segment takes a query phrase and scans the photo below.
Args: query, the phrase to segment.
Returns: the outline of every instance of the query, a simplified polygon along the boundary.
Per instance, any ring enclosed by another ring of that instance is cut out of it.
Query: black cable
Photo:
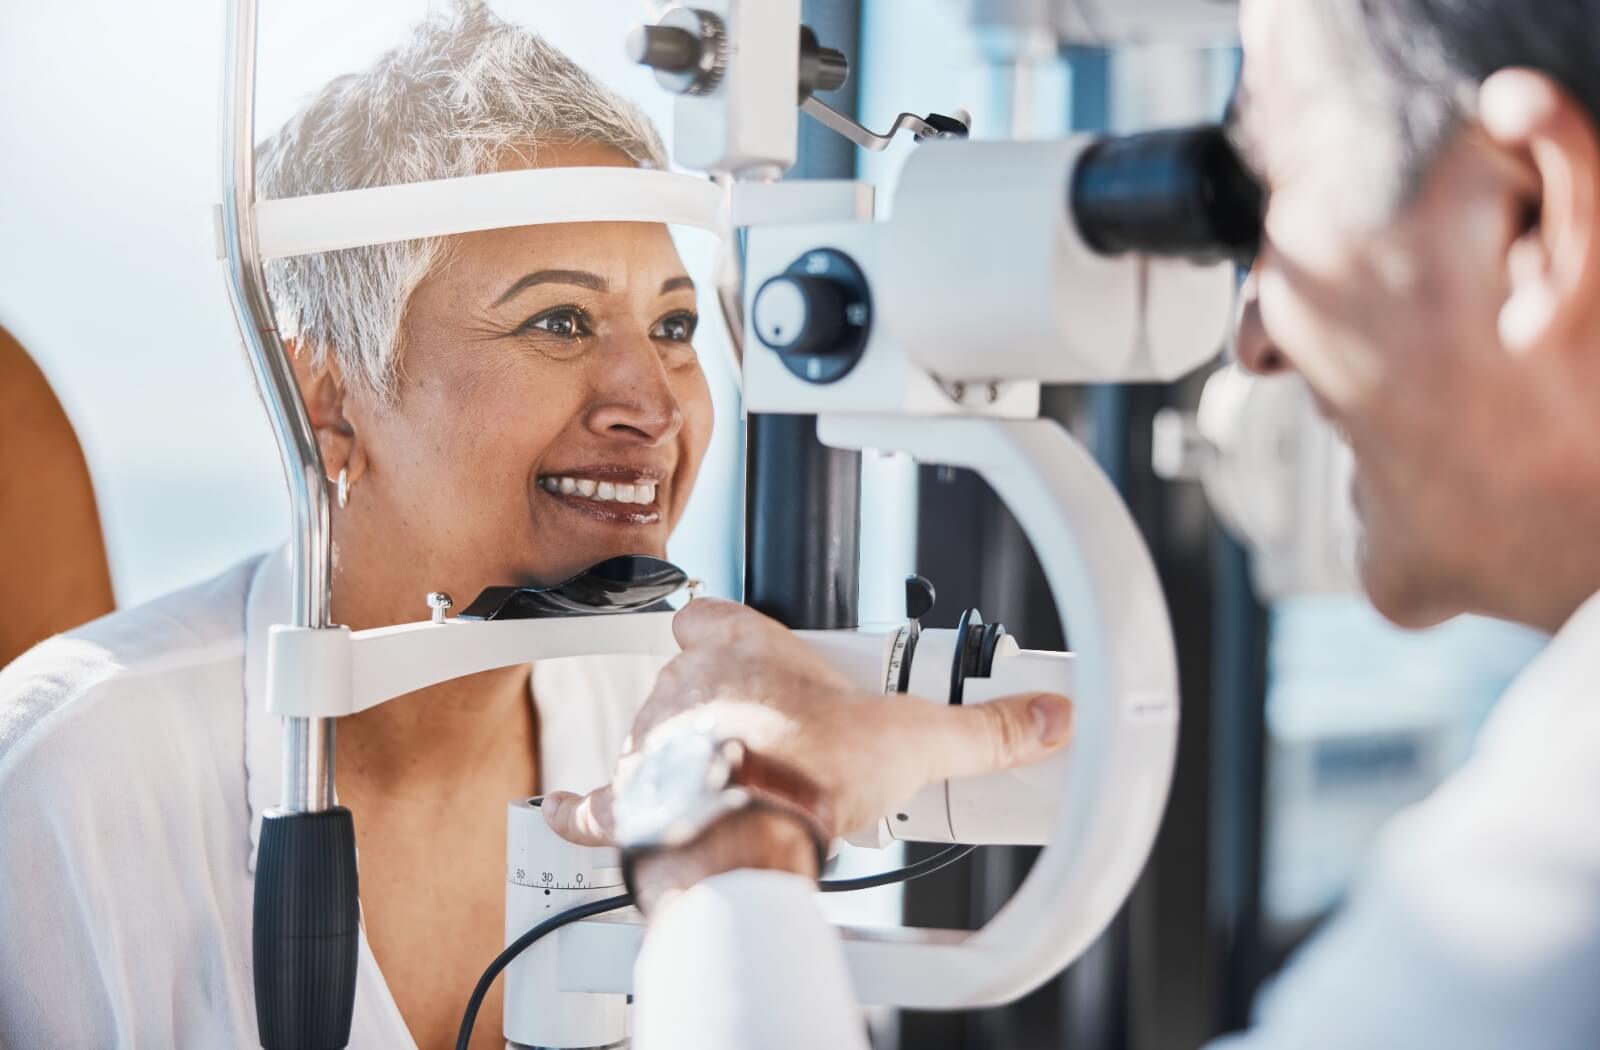
[[[463,1015],[456,1043],[456,1050],[468,1050],[475,1021],[483,1000],[496,977],[521,953],[544,935],[569,923],[631,905],[634,899],[627,893],[576,906],[540,922],[507,946],[489,965],[475,986]]]
[[[519,955],[544,935],[569,923],[632,905],[634,900],[629,893],[576,906],[540,922],[507,946],[488,966],[476,984],[463,1015],[456,1043],[456,1050],[468,1050],[478,1011],[496,977]],[[857,878],[822,880],[818,887],[821,892],[845,892],[878,887],[911,880],[930,874],[957,862],[972,853],[978,847],[969,845],[953,845],[922,861],[897,869]]]
[[[971,854],[978,847],[971,845],[953,845],[928,858],[905,867],[858,878],[823,880],[819,883],[819,891],[824,892],[845,892],[873,888],[907,881],[931,874],[960,860]]]

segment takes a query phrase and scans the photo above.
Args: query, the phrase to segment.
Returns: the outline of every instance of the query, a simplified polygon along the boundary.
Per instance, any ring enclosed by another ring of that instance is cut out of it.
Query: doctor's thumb
[[[1042,759],[1066,746],[1073,734],[1074,707],[1066,697],[1052,694],[1023,694],[970,705],[938,707],[929,754],[931,779],[976,775],[1023,766]]]
[[[562,838],[579,845],[598,846],[612,846],[610,802],[611,789],[608,785],[583,796],[567,791],[556,791],[545,796],[540,807],[548,826]]]

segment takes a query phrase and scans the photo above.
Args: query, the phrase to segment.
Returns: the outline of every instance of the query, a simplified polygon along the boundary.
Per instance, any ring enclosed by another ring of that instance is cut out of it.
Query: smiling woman
[[[694,289],[664,226],[636,223],[589,223],[519,227],[454,236],[410,295],[396,333],[397,366],[386,390],[344,380],[361,363],[308,344],[303,332],[292,346],[330,476],[345,470],[349,502],[335,522],[335,613],[345,623],[389,622],[414,616],[417,595],[436,588],[467,595],[491,583],[554,582],[618,552],[664,555],[668,534],[682,513],[712,430],[709,393],[691,342],[696,322]],[[570,142],[537,147],[539,166],[598,166],[630,163],[610,144]],[[575,487],[579,478],[608,486],[610,500],[584,499]],[[496,167],[520,166],[529,150],[506,149]],[[643,483],[656,489],[646,512],[634,499]],[[627,513],[615,499],[617,484],[631,486]],[[573,478],[574,492],[561,493],[562,477]],[[361,587],[343,586],[354,574]]]
[[[712,432],[711,398],[694,349],[695,289],[664,225],[617,222],[520,227],[297,257],[269,263],[268,285],[333,489],[334,619],[357,630],[419,619],[427,591],[446,590],[464,602],[491,585],[551,583],[615,554],[662,554],[688,500]],[[266,629],[289,618],[287,564],[282,552],[34,649],[0,679],[0,944],[0,1045],[255,1045],[250,946],[253,853],[262,813],[279,796],[279,731],[263,705]],[[363,935],[351,1047],[448,1046],[476,974],[502,944],[504,802],[539,791],[592,789],[605,781],[657,665],[640,659],[505,668],[429,688],[340,721],[340,802],[354,811],[360,852]],[[260,149],[260,194],[269,199],[534,167],[663,166],[662,145],[645,118],[539,39],[468,3],[426,25],[367,72],[334,80]],[[74,1009],[54,1009],[52,988],[76,988]],[[95,879],[104,856],[118,857],[118,878]],[[486,1024],[478,1042],[500,1043]]]

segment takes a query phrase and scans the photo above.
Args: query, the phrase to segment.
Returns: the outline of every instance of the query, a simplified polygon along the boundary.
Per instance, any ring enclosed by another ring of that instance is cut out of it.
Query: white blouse
[[[0,671],[0,1047],[256,1047],[251,940],[255,851],[263,809],[278,804],[281,774],[279,720],[264,711],[266,627],[289,618],[287,551],[239,564],[215,579],[47,641]],[[544,789],[588,790],[607,781],[625,735],[662,662],[655,658],[609,658],[536,663],[531,682],[540,722],[540,773]],[[363,933],[350,1048],[415,1047]]]

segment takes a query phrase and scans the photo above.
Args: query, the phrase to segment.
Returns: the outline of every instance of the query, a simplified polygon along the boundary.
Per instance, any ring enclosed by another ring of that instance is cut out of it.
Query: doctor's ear
[[[319,362],[311,348],[298,340],[286,340],[285,345],[297,383],[314,431],[329,481],[337,484],[341,471],[345,474],[344,487],[347,493],[364,474],[368,464],[366,448],[346,412],[346,391],[341,369],[334,354],[326,353]]]
[[[1517,229],[1506,253],[1510,291],[1499,318],[1503,346],[1516,353],[1575,344],[1582,325],[1595,321],[1595,290],[1600,287],[1600,129],[1586,109],[1550,77],[1528,70],[1511,68],[1492,75],[1480,89],[1480,111],[1484,131],[1526,174]]]

